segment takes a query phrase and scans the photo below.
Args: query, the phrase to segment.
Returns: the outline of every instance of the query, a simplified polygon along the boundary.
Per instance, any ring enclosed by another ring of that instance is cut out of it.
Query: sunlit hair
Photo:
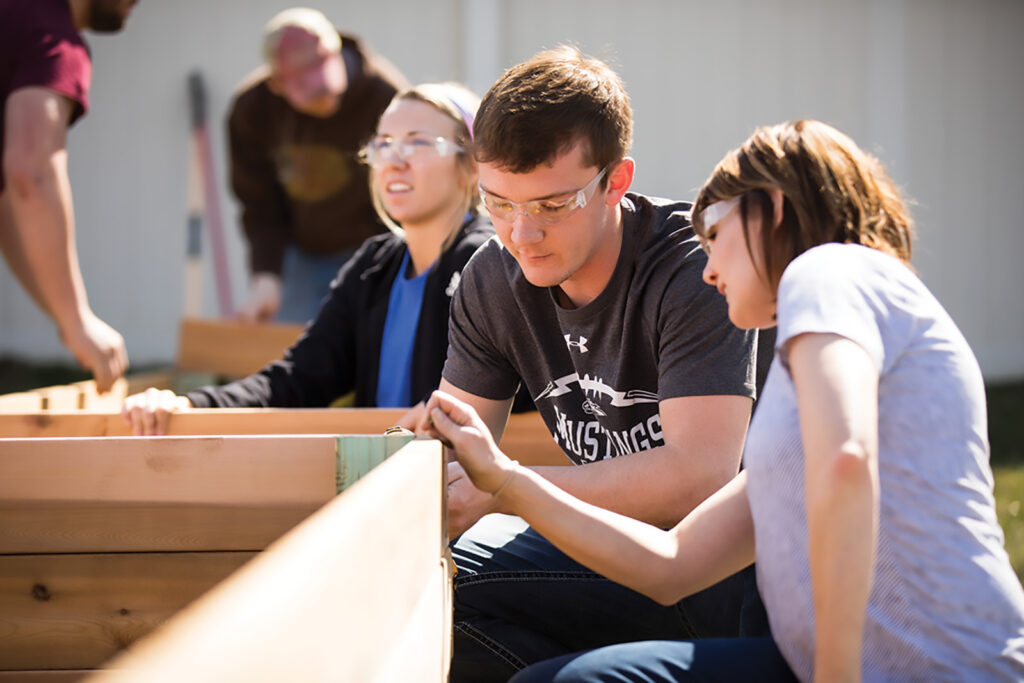
[[[861,150],[850,138],[826,124],[811,120],[800,120],[757,129],[749,139],[722,159],[698,193],[693,209],[693,228],[703,238],[706,228],[701,221],[703,209],[719,201],[741,196],[740,209],[747,246],[753,255],[747,219],[755,209],[761,212],[761,248],[766,273],[762,274],[773,289],[777,287],[783,271],[794,258],[814,246],[832,242],[861,244],[893,255],[909,265],[914,224],[897,188],[877,159]],[[782,221],[777,228],[773,229],[773,206],[767,191],[779,188],[784,196]]]
[[[585,165],[603,169],[627,155],[632,143],[632,112],[628,95],[619,76],[602,61],[584,56],[575,48],[563,46],[539,54],[505,72],[485,95],[478,111],[475,126],[477,161],[494,164],[512,173],[527,173],[544,163],[550,163],[582,140]]]
[[[263,45],[263,55],[267,64],[273,65],[283,33],[288,28],[297,28],[317,37],[321,45],[331,53],[339,53],[341,49],[341,39],[337,30],[324,14],[314,9],[297,7],[284,10],[270,19],[264,28]]]
[[[483,212],[477,186],[477,167],[472,154],[473,144],[471,130],[475,114],[480,101],[478,96],[460,84],[447,82],[420,84],[396,94],[389,107],[402,100],[419,101],[430,105],[454,121],[456,128],[454,142],[464,149],[456,154],[457,171],[464,176],[465,194],[463,200],[464,214],[469,213],[476,216]],[[384,224],[393,232],[401,236],[405,234],[399,223],[389,214],[384,206],[373,173],[370,173],[370,190],[373,207]],[[461,221],[452,227],[452,231],[441,249],[446,250],[453,242],[461,225]]]

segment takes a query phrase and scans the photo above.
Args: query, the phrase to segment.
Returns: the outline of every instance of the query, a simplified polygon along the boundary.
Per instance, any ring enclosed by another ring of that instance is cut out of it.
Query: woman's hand
[[[192,404],[187,397],[179,396],[168,390],[161,390],[151,387],[144,392],[129,396],[125,399],[121,413],[124,422],[130,426],[134,435],[153,435],[160,436],[166,434],[171,414],[175,412],[186,411],[192,408]]]
[[[445,442],[449,446],[477,489],[492,494],[500,493],[513,474],[517,465],[497,448],[488,428],[471,406],[442,391],[435,391],[426,405],[426,433]]]

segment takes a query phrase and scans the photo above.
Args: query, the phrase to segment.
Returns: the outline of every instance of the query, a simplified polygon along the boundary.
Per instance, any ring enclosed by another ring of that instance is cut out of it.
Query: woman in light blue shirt
[[[477,488],[490,492],[576,560],[667,605],[755,562],[772,632],[769,638],[631,643],[565,656],[526,668],[513,681],[690,680],[1024,680],[1024,594],[1009,562],[994,509],[983,382],[976,359],[953,321],[909,266],[912,223],[897,189],[879,163],[837,130],[816,121],[797,121],[761,129],[721,161],[696,198],[693,223],[710,256],[703,277],[728,300],[730,320],[741,328],[777,327],[776,355],[746,441],[745,470],[668,532],[583,503],[502,455],[470,407],[438,392],[431,398],[422,428],[448,439]]]

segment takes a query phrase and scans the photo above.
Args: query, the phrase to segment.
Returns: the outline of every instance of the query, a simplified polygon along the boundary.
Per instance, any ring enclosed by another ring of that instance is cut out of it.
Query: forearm
[[[60,150],[32,171],[11,173],[8,177],[7,195],[11,211],[11,241],[15,252],[8,257],[16,274],[37,303],[52,317],[62,332],[80,326],[89,309],[76,252],[71,191],[66,172],[66,153]]]
[[[810,563],[815,611],[816,645],[816,679],[823,681],[859,680],[862,643],[866,609],[871,587],[878,526],[877,485],[867,456],[855,448],[847,447],[809,474],[806,484]]]
[[[714,454],[702,455],[680,453],[666,446],[659,448],[575,467],[541,467],[533,468],[544,478],[583,501],[662,528],[669,528],[681,520],[702,502],[736,475],[739,463],[729,458],[717,461]],[[680,461],[688,461],[689,467],[681,468]]]
[[[503,501],[541,534],[570,556],[599,573],[665,604],[671,604],[736,572],[753,561],[753,527],[745,495],[745,478],[738,477],[696,510],[672,530],[668,531],[581,501],[534,472],[521,468],[502,495]]]

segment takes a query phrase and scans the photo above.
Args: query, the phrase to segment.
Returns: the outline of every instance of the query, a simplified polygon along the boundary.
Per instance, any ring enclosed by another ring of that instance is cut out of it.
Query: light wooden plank
[[[174,415],[169,422],[169,435],[294,434],[380,434],[398,422],[405,409],[352,408],[340,409],[254,409],[198,409]],[[0,414],[0,437],[21,437],[127,436],[129,432],[120,415],[80,412],[55,414],[28,412],[20,414]],[[505,452],[525,465],[570,465],[569,461],[550,435],[538,412],[511,414],[501,445]]]
[[[0,683],[75,683],[85,680],[94,670],[51,670],[49,671],[0,671]]]
[[[178,371],[210,373],[230,377],[242,377],[254,373],[271,361],[281,358],[285,350],[295,342],[305,328],[301,325],[265,324],[254,325],[224,320],[186,318],[181,323],[176,367]]]
[[[112,413],[120,411],[122,405],[127,394],[128,382],[123,377],[116,380],[108,392],[101,394],[98,391],[94,380],[73,383],[71,386],[75,387],[78,392],[77,410],[103,411]]]
[[[123,554],[6,555],[0,559],[0,669],[94,668],[154,629],[250,559],[255,553],[129,553]]]
[[[143,391],[150,387],[155,387],[161,389],[170,389],[174,388],[176,379],[175,373],[173,369],[167,369],[143,373],[132,373],[125,377],[126,383],[125,395],[132,395]],[[118,405],[115,411],[121,409]]]
[[[387,680],[376,677],[396,654],[391,648],[391,634],[402,632],[413,621],[422,624],[421,638],[431,644],[415,655],[431,658],[430,670],[448,671],[441,643],[451,624],[450,610],[442,609],[431,619],[416,616],[419,608],[429,615],[446,597],[450,582],[439,573],[446,541],[442,519],[444,504],[444,470],[440,443],[418,440],[402,449],[222,584],[177,616],[164,628],[110,664],[111,670],[97,676],[100,681],[176,681]],[[394,550],[381,556],[383,546]],[[424,595],[431,589],[441,596]]]
[[[79,409],[79,392],[78,388],[72,385],[56,385],[38,389],[37,392],[41,397],[41,409],[45,411],[50,410],[65,412]]]
[[[546,465],[571,465],[572,463],[558,445],[547,428],[539,412],[510,414],[504,435],[500,443],[500,447],[509,457],[519,460],[520,464],[533,466]]]
[[[263,505],[259,506],[156,504],[142,502],[134,504],[109,504],[85,502],[22,502],[16,505],[0,502],[0,553],[161,552],[202,551],[252,551],[261,550],[313,513],[321,505],[310,503]]]
[[[396,423],[406,411],[402,409],[353,408],[345,409],[305,409],[226,408],[222,409],[196,409],[170,416],[167,436],[206,435],[311,434],[381,434]],[[76,411],[61,413],[42,413],[0,414],[0,438],[130,436],[129,428],[119,413],[96,413]]]
[[[305,503],[321,504],[335,495],[335,439],[327,435],[283,435],[273,436],[118,437],[50,439],[0,439],[0,502],[18,504],[31,501],[109,503],[260,505]]]
[[[42,410],[42,396],[36,392],[17,392],[0,395],[0,412],[7,413],[32,413]]]

